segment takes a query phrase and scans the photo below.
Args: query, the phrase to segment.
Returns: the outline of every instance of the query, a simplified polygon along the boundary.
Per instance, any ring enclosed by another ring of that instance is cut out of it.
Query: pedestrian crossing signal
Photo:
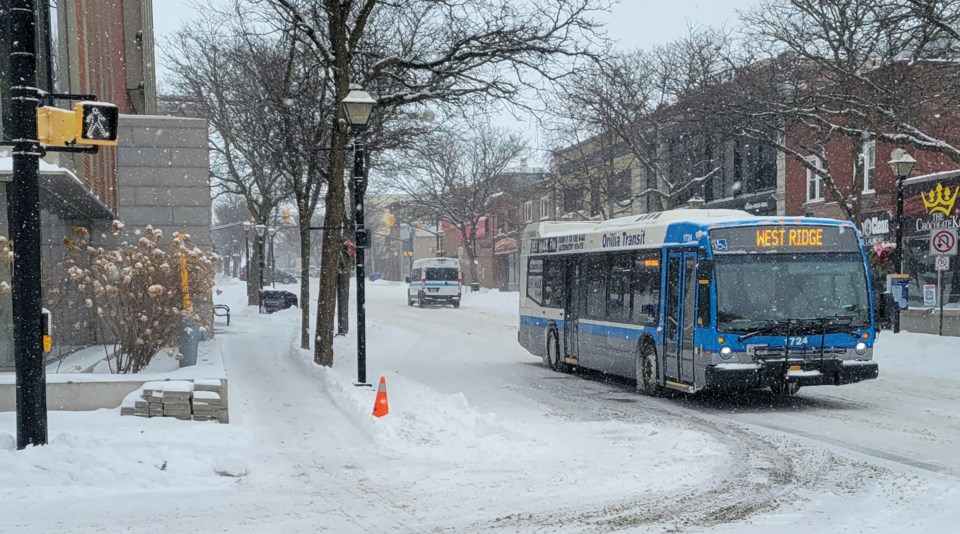
[[[82,102],[75,105],[73,111],[49,106],[37,107],[37,138],[41,144],[50,147],[60,147],[78,145],[116,146],[119,111],[116,105],[100,102]]]
[[[102,102],[82,102],[75,105],[75,110],[80,116],[80,135],[77,141],[78,144],[110,146],[117,146],[117,133],[119,110],[116,105]]]

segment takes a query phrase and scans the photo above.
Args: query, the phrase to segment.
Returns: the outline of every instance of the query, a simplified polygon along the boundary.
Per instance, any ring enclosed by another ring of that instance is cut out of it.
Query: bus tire
[[[801,386],[795,382],[788,382],[778,381],[769,386],[774,395],[787,396],[793,396],[800,390]]]
[[[551,370],[562,373],[567,372],[568,368],[566,364],[562,361],[559,348],[559,341],[556,329],[551,328],[548,332],[546,339],[545,363]]]
[[[637,352],[636,361],[636,387],[637,391],[646,395],[655,396],[659,394],[661,388],[657,381],[657,356],[655,347],[650,342],[643,342],[640,346]]]

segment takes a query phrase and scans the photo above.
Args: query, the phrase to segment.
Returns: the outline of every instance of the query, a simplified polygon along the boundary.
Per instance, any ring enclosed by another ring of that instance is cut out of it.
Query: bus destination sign
[[[858,250],[855,232],[850,228],[835,226],[788,225],[764,225],[758,226],[724,228],[714,229],[710,233],[714,253],[808,252],[854,252]]]

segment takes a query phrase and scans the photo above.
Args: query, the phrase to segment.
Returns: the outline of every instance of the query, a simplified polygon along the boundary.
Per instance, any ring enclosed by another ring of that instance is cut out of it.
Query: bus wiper
[[[761,334],[776,333],[781,328],[785,326],[789,326],[790,322],[789,321],[775,320],[771,320],[758,327],[753,331],[744,334],[738,337],[738,342],[741,342]]]

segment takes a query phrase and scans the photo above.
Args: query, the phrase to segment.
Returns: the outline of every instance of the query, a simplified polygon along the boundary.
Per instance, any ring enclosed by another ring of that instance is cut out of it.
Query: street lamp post
[[[264,274],[265,265],[264,250],[265,241],[264,239],[267,229],[266,225],[260,224],[256,224],[255,229],[256,233],[259,238],[258,257],[259,274],[258,289],[258,302],[262,307],[262,294],[264,282]]]
[[[244,244],[245,242],[244,251],[245,260],[244,269],[244,275],[247,283],[248,305],[253,303],[250,297],[250,289],[252,282],[250,270],[250,256],[249,252],[250,248],[249,243],[249,235],[254,223],[250,221],[244,221],[242,225],[244,229]]]
[[[369,245],[364,222],[364,199],[367,182],[365,170],[365,158],[362,133],[366,128],[372,109],[377,102],[357,84],[351,84],[349,92],[342,102],[342,107],[354,135],[354,167],[353,178],[354,184],[356,277],[357,291],[357,355],[358,377],[357,385],[367,385],[366,378],[365,302],[365,248]]]
[[[898,274],[903,274],[903,245],[902,241],[904,193],[904,181],[912,170],[916,162],[905,150],[898,148],[891,151],[891,158],[888,163],[893,173],[897,178],[897,201],[895,222],[896,226],[896,243],[894,253],[894,261]],[[896,304],[893,329],[895,334],[900,331],[900,307]]]

